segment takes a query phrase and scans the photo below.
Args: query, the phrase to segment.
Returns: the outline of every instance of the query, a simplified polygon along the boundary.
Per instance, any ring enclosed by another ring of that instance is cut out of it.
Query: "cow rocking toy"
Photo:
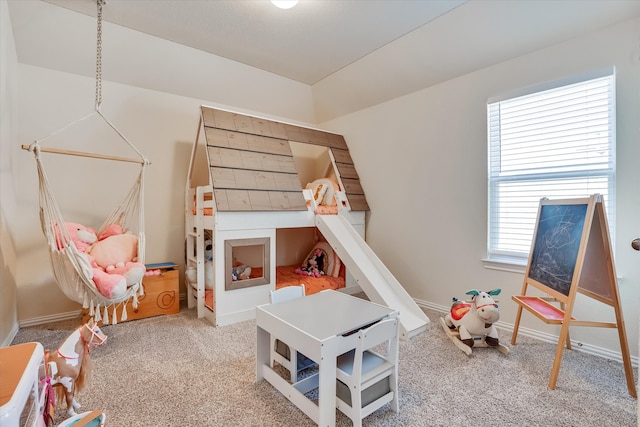
[[[497,349],[505,355],[509,355],[509,349],[500,343],[497,331],[494,325],[499,319],[498,305],[493,297],[501,292],[501,288],[486,292],[474,289],[465,293],[473,298],[467,303],[454,298],[450,312],[440,320],[442,327],[454,344],[468,356],[472,354],[472,347],[492,347]]]

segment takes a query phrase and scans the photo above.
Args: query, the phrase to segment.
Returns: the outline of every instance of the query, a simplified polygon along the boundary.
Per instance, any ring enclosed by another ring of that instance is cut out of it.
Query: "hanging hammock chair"
[[[117,323],[118,308],[122,307],[119,320],[127,320],[126,303],[133,298],[133,307],[137,308],[139,297],[143,295],[142,280],[128,287],[125,293],[113,298],[108,298],[99,291],[93,279],[93,270],[85,253],[79,251],[64,226],[65,220],[57,203],[47,176],[41,156],[44,152],[125,162],[140,163],[140,169],[136,180],[126,196],[107,217],[97,232],[98,236],[113,223],[138,237],[138,245],[137,261],[144,264],[144,251],[145,245],[143,200],[144,196],[144,171],[149,162],[140,152],[100,111],[101,97],[101,28],[103,0],[97,0],[98,12],[98,34],[96,72],[96,103],[94,112],[36,141],[30,145],[22,145],[22,148],[33,153],[36,161],[39,183],[40,220],[43,233],[47,240],[54,275],[59,286],[68,298],[82,304],[96,320],[108,324],[110,316],[112,325]],[[137,153],[138,158],[129,158],[43,147],[39,144],[54,135],[58,134],[95,115],[105,122],[125,142]]]

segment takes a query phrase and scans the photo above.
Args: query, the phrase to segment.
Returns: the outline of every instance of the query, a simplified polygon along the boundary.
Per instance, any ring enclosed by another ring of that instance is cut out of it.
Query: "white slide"
[[[399,311],[400,331],[402,339],[408,339],[426,330],[429,319],[403,287],[348,221],[342,215],[316,215],[316,225],[345,265],[348,270],[371,301]]]

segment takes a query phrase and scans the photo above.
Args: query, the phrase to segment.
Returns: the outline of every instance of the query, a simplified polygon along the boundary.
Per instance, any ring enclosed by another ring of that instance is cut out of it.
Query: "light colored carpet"
[[[432,321],[426,332],[400,344],[399,384],[400,410],[397,414],[385,407],[363,420],[366,426],[637,426],[637,400],[629,396],[622,364],[576,351],[565,351],[556,390],[549,390],[547,386],[554,357],[555,345],[523,337],[518,337],[518,346],[509,346],[510,335],[501,330],[501,341],[512,349],[508,357],[493,349],[479,348],[469,358],[453,345],[438,323],[439,313],[424,310]],[[93,377],[88,387],[78,398],[83,410],[104,409],[108,426],[313,426],[313,422],[266,382],[255,383],[255,349],[256,333],[254,320],[215,329],[205,319],[197,319],[195,310],[182,308],[180,314],[139,320],[101,328],[108,336],[107,343],[91,353],[94,364]],[[22,328],[12,344],[39,341],[47,348],[55,350],[79,324],[80,320]],[[65,404],[56,407],[56,424],[64,419]],[[350,426],[350,420],[338,411],[337,426]]]

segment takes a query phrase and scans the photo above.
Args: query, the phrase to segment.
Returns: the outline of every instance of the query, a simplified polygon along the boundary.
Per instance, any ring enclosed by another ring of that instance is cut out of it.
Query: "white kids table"
[[[336,360],[338,356],[355,348],[358,330],[384,319],[398,317],[398,312],[390,308],[336,291],[329,290],[294,300],[276,304],[267,304],[256,307],[257,346],[256,365],[256,381],[266,380],[320,426],[334,426],[336,413]],[[318,363],[318,373],[291,384],[270,368],[270,337],[272,333],[292,348]],[[306,397],[305,393],[318,388],[318,405]]]

